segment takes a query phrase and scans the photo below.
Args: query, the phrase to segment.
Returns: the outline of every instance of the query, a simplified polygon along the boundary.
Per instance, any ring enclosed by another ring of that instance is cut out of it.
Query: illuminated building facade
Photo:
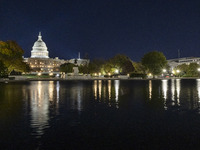
[[[42,73],[58,73],[60,65],[66,63],[66,61],[64,60],[60,60],[58,57],[54,58],[49,58],[49,53],[47,47],[45,43],[42,39],[41,33],[39,33],[38,38],[38,39],[34,44],[32,48],[31,55],[31,57],[29,58],[24,58],[24,61],[29,64],[32,72],[33,73],[41,72]]]
[[[190,65],[190,63],[195,63],[200,64],[200,57],[186,57],[182,58],[179,58],[166,60],[168,61],[168,66],[169,64],[170,68],[171,71],[178,66],[183,64]]]

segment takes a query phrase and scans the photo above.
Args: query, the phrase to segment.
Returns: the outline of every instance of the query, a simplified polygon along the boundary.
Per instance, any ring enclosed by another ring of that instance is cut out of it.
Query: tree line
[[[93,75],[97,74],[110,75],[121,74],[123,75],[130,74],[130,76],[135,77],[141,76],[144,77],[150,71],[153,75],[157,75],[161,74],[162,70],[167,64],[166,58],[163,53],[157,51],[153,51],[144,55],[140,62],[134,62],[127,56],[123,54],[118,54],[111,58],[106,60],[102,59],[93,59],[89,64],[85,65],[78,66],[79,68],[79,72],[85,74],[93,74]],[[73,64],[67,63],[60,66],[60,71],[62,72],[69,73],[73,71],[73,69],[71,69],[77,65]]]
[[[140,77],[145,78],[149,74],[150,74],[154,77],[159,75],[164,74],[163,70],[166,70],[165,74],[169,74],[173,73],[173,75],[183,77],[196,77],[200,75],[200,67],[197,63],[183,64],[178,66],[172,71],[169,66],[166,59],[165,55],[161,52],[157,51],[152,51],[147,53],[145,53],[140,62],[136,62],[132,61],[129,57],[123,54],[118,54],[111,58],[106,60],[102,59],[93,59],[89,64],[85,65],[78,66],[80,73],[87,74],[99,75],[100,74],[106,76],[110,74],[110,75],[121,74],[129,74],[131,78],[132,77]],[[73,72],[73,67],[77,66],[78,65],[72,64],[67,63],[60,66],[60,71],[62,72],[69,73]],[[176,72],[176,70],[178,70],[181,72]]]
[[[127,56],[123,54],[118,54],[113,57],[106,60],[104,59],[95,59],[91,60],[89,64],[78,66],[80,73],[86,74],[90,74],[95,75],[95,74],[102,75],[112,75],[121,74],[123,75],[128,74],[132,77],[145,77],[149,72],[154,76],[163,74],[162,69],[169,69],[166,58],[162,52],[156,51],[152,51],[145,54],[142,58],[140,62],[134,62]],[[24,62],[23,57],[24,52],[22,48],[14,41],[0,41],[0,77],[6,77],[13,72],[30,72],[30,66]],[[193,77],[198,76],[200,69],[198,72],[199,65],[195,63],[188,64],[190,65],[184,64],[180,65],[175,68],[181,70],[181,72],[173,74],[181,76]],[[71,73],[73,72],[73,67],[78,65],[70,63],[65,63],[60,66],[60,72]]]

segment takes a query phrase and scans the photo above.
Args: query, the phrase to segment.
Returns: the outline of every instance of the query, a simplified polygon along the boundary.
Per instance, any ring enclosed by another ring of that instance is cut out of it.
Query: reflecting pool
[[[189,149],[200,148],[199,140],[200,138],[200,79],[173,79],[167,80],[101,80],[79,81],[35,81],[0,83],[0,149],[32,149],[36,150],[43,149],[151,149]]]

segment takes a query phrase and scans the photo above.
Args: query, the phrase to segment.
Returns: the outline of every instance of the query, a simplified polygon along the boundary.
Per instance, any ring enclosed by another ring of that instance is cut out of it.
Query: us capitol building
[[[57,74],[59,73],[59,69],[60,65],[64,64],[65,63],[72,63],[76,62],[74,61],[75,59],[66,60],[60,59],[57,57],[53,58],[49,58],[49,53],[47,47],[45,43],[42,39],[41,32],[39,32],[38,39],[34,44],[32,48],[31,55],[31,57],[29,58],[24,58],[24,62],[25,62],[30,65],[31,71],[31,73],[36,74],[36,73],[47,74],[45,73]],[[80,59],[80,55],[79,53],[79,57],[76,61],[78,66],[88,64],[89,62],[89,60],[87,59]]]
[[[57,56],[55,59],[51,58],[49,58],[49,53],[47,49],[47,47],[45,43],[42,39],[41,33],[40,31],[38,38],[38,39],[34,44],[32,48],[31,55],[31,57],[29,58],[24,58],[24,61],[28,64],[30,65],[31,71],[32,73],[36,73],[40,72],[44,74],[45,73],[54,73],[59,72],[59,69],[60,65],[66,63],[66,61],[64,60],[60,60]]]

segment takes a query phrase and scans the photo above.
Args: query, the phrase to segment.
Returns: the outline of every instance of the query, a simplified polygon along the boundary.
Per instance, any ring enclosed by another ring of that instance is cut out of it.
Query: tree
[[[72,73],[73,71],[73,67],[77,66],[71,63],[64,63],[66,64],[62,64],[60,67],[60,71],[63,72],[68,73]]]
[[[112,71],[112,67],[113,67],[111,63],[108,61],[106,62],[104,62],[106,63],[102,65],[102,72],[105,73],[111,73]]]
[[[23,62],[23,60],[22,56],[24,52],[22,48],[14,41],[5,41],[7,42],[0,41],[0,59],[3,63],[7,69],[8,70],[8,74],[10,74],[10,72],[14,70],[17,71],[22,72],[26,72],[28,67],[27,68],[27,64]]]
[[[130,77],[137,77],[146,78],[145,67],[139,62],[133,62],[132,65],[133,63],[134,71],[130,73]]]
[[[150,52],[144,55],[141,62],[142,62],[142,65],[145,66],[145,67],[147,71],[148,72],[153,74],[153,76],[158,75],[160,75],[162,72],[162,70],[167,64],[166,58],[162,52],[155,51],[151,51],[153,52]]]
[[[199,73],[198,72],[199,65],[196,63],[190,63],[189,65],[185,64],[180,65],[175,68],[178,69],[181,71],[180,75],[183,76],[194,77],[198,76]]]
[[[121,54],[118,54],[116,55],[112,58],[108,60],[104,67],[105,68],[105,72],[109,71],[110,72],[115,73],[115,70],[120,70],[118,71],[122,74],[126,74],[131,72],[135,70],[134,69],[131,59],[125,55]]]
[[[7,69],[3,63],[4,62],[0,61],[0,78],[5,77],[9,74],[8,73]]]
[[[79,72],[84,74],[88,74],[89,73],[89,69],[88,65],[81,65],[77,68],[79,68]]]
[[[89,73],[93,74],[94,73],[102,73],[102,69],[104,64],[105,64],[105,60],[103,59],[94,59],[89,63],[88,68]]]
[[[183,76],[187,75],[189,69],[189,65],[183,64],[182,64],[178,66],[177,65],[176,70],[180,70],[182,72],[178,73],[175,71],[175,73],[174,71],[175,75],[179,74],[179,76]]]
[[[134,73],[145,74],[145,67],[139,62],[134,62],[132,63],[135,70],[134,69]]]
[[[198,71],[199,65],[196,63],[190,63],[189,68],[187,75],[193,77],[198,76]]]

